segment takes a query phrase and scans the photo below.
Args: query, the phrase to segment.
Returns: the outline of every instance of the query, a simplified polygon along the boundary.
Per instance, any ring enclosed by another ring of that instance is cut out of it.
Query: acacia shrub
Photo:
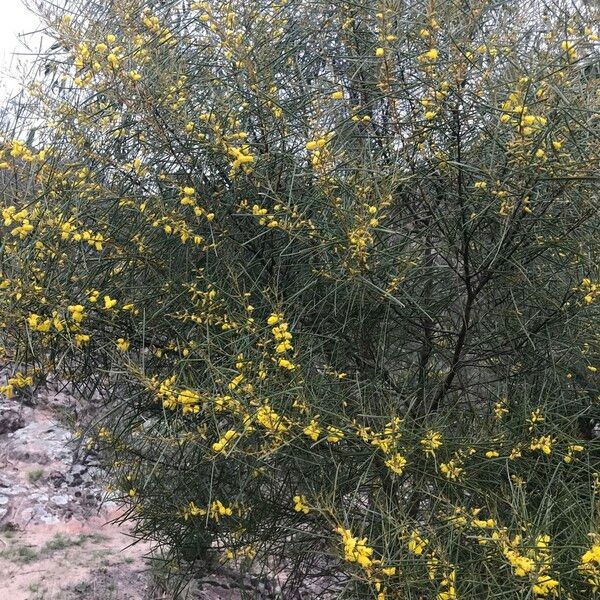
[[[174,572],[214,556],[248,566],[283,564],[282,596],[289,599],[303,580],[317,579],[315,597],[388,598],[589,598],[600,587],[598,444],[592,427],[598,416],[598,193],[598,60],[597,9],[585,3],[452,2],[342,1],[123,2],[45,4],[40,9],[57,44],[40,62],[47,76],[33,83],[17,124],[35,128],[28,142],[7,134],[0,166],[4,191],[1,301],[5,351],[17,369],[3,390],[11,395],[52,371],[79,384],[93,403],[90,388],[100,389],[105,403],[87,443],[99,445],[111,474],[113,492],[128,503],[137,534],[165,547]]]

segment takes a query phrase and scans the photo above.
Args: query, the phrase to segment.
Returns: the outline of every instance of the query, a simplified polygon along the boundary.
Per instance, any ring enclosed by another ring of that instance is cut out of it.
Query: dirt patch
[[[74,519],[49,525],[33,524],[18,530],[6,529],[1,533],[0,570],[3,574],[3,595],[15,600],[68,600],[80,598],[104,600],[146,600],[152,596],[148,569],[139,546],[127,547],[130,541],[119,527],[106,524],[104,517],[93,517],[85,521]]]

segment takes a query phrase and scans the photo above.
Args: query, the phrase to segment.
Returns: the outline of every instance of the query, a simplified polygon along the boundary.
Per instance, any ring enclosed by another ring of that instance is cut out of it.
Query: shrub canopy
[[[5,137],[0,165],[3,190],[0,297],[5,351],[17,370],[3,388],[10,396],[52,371],[79,384],[93,408],[103,397],[101,417],[93,424],[88,443],[100,446],[138,534],[167,547],[174,568],[208,556],[285,569],[283,598],[291,598],[302,581],[316,578],[315,598],[559,598],[588,599],[600,588],[599,450],[593,427],[599,416],[598,257],[598,11],[593,3],[501,1],[304,0],[203,2],[128,0],[84,3],[74,0],[40,8],[56,45],[39,60],[41,76],[21,104],[16,126]]]

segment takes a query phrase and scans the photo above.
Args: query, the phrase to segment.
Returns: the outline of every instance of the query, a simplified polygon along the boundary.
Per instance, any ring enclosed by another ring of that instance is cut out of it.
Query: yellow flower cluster
[[[372,557],[374,552],[373,548],[368,546],[366,537],[360,539],[352,535],[352,531],[339,526],[335,530],[341,536],[345,561],[356,563],[366,570],[370,569],[374,563]]]
[[[561,43],[561,49],[566,52],[567,56],[570,61],[574,61],[578,58],[578,54],[575,45],[572,41],[566,40]]]
[[[580,289],[584,294],[584,299],[585,303],[589,304],[593,303],[598,296],[600,296],[600,285],[591,281],[589,278],[584,278],[580,287]]]
[[[456,457],[445,463],[441,463],[439,467],[440,472],[449,480],[458,480],[461,476],[464,470],[460,458]]]
[[[322,431],[321,427],[319,425],[317,418],[313,418],[309,424],[303,428],[303,433],[313,441],[317,442]]]
[[[301,512],[305,514],[308,514],[310,510],[310,506],[307,503],[306,497],[303,495],[297,495],[293,497],[294,507],[295,512]]]
[[[293,349],[292,340],[293,336],[289,330],[289,325],[284,320],[282,315],[273,313],[267,318],[267,324],[272,327],[271,331],[276,343],[275,351],[276,355],[284,355]],[[290,371],[294,370],[298,367],[288,358],[284,356],[276,359],[279,366]]]
[[[367,261],[369,248],[373,245],[373,236],[368,227],[360,225],[349,230],[347,236],[348,245],[351,254],[351,258],[356,261],[360,265],[365,265]]]
[[[360,538],[353,536],[352,531],[341,526],[337,526],[335,530],[341,537],[344,559],[350,563],[358,564],[365,573],[366,577],[372,584],[377,595],[377,600],[385,600],[386,596],[386,588],[382,586],[382,581],[380,577],[390,577],[396,574],[397,568],[392,566],[385,567],[381,564],[381,560],[373,558],[374,553],[374,549],[368,545],[366,537]],[[378,566],[378,575],[374,576],[373,570]]]
[[[500,118],[500,122],[514,125],[519,134],[526,137],[532,135],[544,127],[547,123],[547,118],[541,115],[533,115],[529,113],[530,108],[522,103],[524,102],[523,89],[531,82],[525,77],[520,83],[522,87],[512,92],[501,106],[503,113]]]
[[[180,407],[184,415],[190,413],[198,413],[201,407],[202,399],[199,393],[189,389],[178,389],[175,384],[176,380],[176,376],[174,375],[159,382],[156,377],[152,378],[149,383],[149,387],[156,395],[165,409],[174,410]],[[128,349],[128,343],[123,340],[120,349]]]
[[[326,440],[331,443],[338,443],[344,438],[345,434],[340,428],[331,425],[327,427],[327,433]]]
[[[584,446],[577,444],[570,444],[567,448],[567,453],[562,460],[567,463],[571,463],[575,454],[581,452],[585,450]]]
[[[507,562],[516,577],[526,579],[534,597],[544,598],[558,595],[559,589],[559,583],[552,575],[552,557],[550,549],[550,536],[545,534],[537,536],[532,544],[525,544],[521,534],[510,538],[505,528],[499,528],[492,532],[489,538],[480,537],[480,543],[485,544],[490,540],[496,544],[501,554]],[[495,527],[495,522],[491,520],[491,528]]]
[[[257,204],[252,205],[252,215],[259,217],[258,221],[260,225],[266,225],[267,228],[272,229],[278,227],[280,224],[278,220],[274,216],[270,214],[267,208],[261,207]]]
[[[579,572],[583,575],[587,583],[592,589],[594,593],[600,591],[600,543],[596,543],[582,555],[578,567]]]
[[[420,444],[424,452],[429,455],[434,456],[436,451],[442,444],[442,436],[440,433],[433,430],[428,430],[424,437],[420,440]]]
[[[455,584],[456,584],[456,569],[451,569],[445,573],[441,580],[440,585],[440,590],[437,595],[437,600],[456,600],[458,596],[457,596]]]
[[[207,516],[218,523],[223,516],[231,516],[233,513],[233,506],[226,506],[219,500],[214,500],[207,509],[199,507],[191,500],[186,506],[181,509],[180,514],[186,521],[191,518],[199,516]]]
[[[215,214],[212,212],[208,212],[202,207],[198,205],[195,196],[196,193],[193,187],[186,186],[181,189],[181,199],[180,201],[181,205],[193,207],[194,211],[194,215],[197,217],[203,217],[210,222],[214,220]]]
[[[312,166],[316,168],[323,166],[324,163],[331,155],[327,147],[329,143],[335,135],[335,132],[330,132],[313,140],[308,141],[305,146],[310,153]]]
[[[15,394],[15,389],[22,389],[26,387],[33,385],[33,376],[25,376],[22,372],[18,372],[13,376],[7,378],[6,384],[0,387],[0,394],[4,395],[7,398],[13,398]]]
[[[25,208],[19,210],[14,206],[10,206],[2,210],[2,217],[4,221],[4,226],[9,227],[14,225],[10,231],[11,236],[17,236],[21,239],[32,233],[34,227],[30,220],[29,211]]]
[[[407,459],[399,453],[395,453],[386,460],[385,464],[394,474],[398,475],[402,474],[407,464]]]
[[[531,450],[538,450],[542,452],[547,455],[550,455],[552,451],[552,445],[554,440],[548,435],[543,435],[538,437],[531,440],[530,447]]]
[[[280,415],[275,411],[271,407],[267,402],[257,409],[256,414],[256,420],[261,425],[270,433],[277,434],[281,434],[289,430],[290,425],[289,423],[289,419]]]
[[[231,166],[230,176],[234,176],[241,169],[246,173],[250,173],[251,169],[248,165],[256,160],[253,154],[252,154],[248,145],[243,145],[240,147],[231,146],[227,148],[229,155],[234,159]]]
[[[422,555],[428,545],[428,540],[420,535],[418,531],[413,530],[410,534],[408,545],[408,550],[413,554],[418,556]]]
[[[418,58],[419,62],[426,63],[432,63],[437,60],[440,52],[436,48],[432,48],[422,54]]]
[[[88,229],[78,230],[74,217],[71,217],[60,225],[61,234],[61,238],[63,241],[70,240],[76,242],[83,241],[93,248],[98,251],[102,251],[103,247],[104,237],[102,233],[93,231]]]
[[[505,415],[509,413],[507,406],[508,402],[508,398],[501,398],[495,403],[494,408],[494,415],[497,420],[502,420]]]
[[[239,436],[238,432],[234,430],[227,430],[219,440],[212,445],[212,449],[215,453],[219,453],[224,451],[231,444],[233,440]]]

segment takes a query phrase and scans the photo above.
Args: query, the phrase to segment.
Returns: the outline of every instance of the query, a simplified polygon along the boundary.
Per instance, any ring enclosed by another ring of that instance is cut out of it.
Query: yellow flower
[[[396,453],[389,459],[385,461],[385,465],[393,472],[398,475],[402,474],[407,462],[406,458],[399,453]]]
[[[227,151],[234,159],[231,166],[230,176],[234,176],[241,167],[245,172],[250,172],[251,170],[248,164],[254,162],[255,158],[251,153],[250,147],[246,144],[238,148],[233,146],[227,148]]]
[[[304,514],[308,514],[310,509],[309,505],[307,503],[305,495],[297,495],[293,497],[294,505],[294,510],[297,512],[303,512]]]
[[[457,598],[455,586],[456,574],[456,570],[452,569],[450,572],[446,572],[441,582],[441,587],[443,588],[437,595],[437,600],[456,600]]]
[[[385,52],[384,48],[380,47],[378,47],[375,52],[375,56],[378,57],[384,57],[385,53]]]
[[[76,323],[80,323],[84,318],[84,307],[81,305],[71,305],[66,308],[71,313],[71,317]]]
[[[107,61],[111,69],[115,70],[119,68],[120,64],[120,63],[119,59],[117,55],[113,53],[110,53],[107,57]]]
[[[232,390],[236,389],[245,378],[244,374],[240,373],[231,380],[228,384],[228,389]]]
[[[324,148],[327,144],[334,136],[336,132],[331,132],[315,140],[310,141],[306,143],[306,149],[312,152],[318,152],[318,150]]]
[[[203,516],[207,514],[206,510],[197,506],[193,501],[190,501],[187,506],[182,509],[181,513],[184,519],[187,520],[191,517],[198,516]]]
[[[281,416],[267,404],[265,404],[256,411],[256,420],[266,429],[270,432],[277,434],[285,432],[289,429],[289,420]]]
[[[285,340],[276,345],[276,353],[280,354],[292,349],[293,349],[293,347],[289,340]]]
[[[506,407],[508,400],[507,398],[502,398],[496,402],[494,406],[494,414],[496,419],[501,420],[509,411],[507,407]]]
[[[201,399],[198,393],[188,389],[183,389],[185,390],[180,391],[177,397],[177,403],[182,406],[182,410],[183,414],[199,412],[200,408],[199,404]]]
[[[512,449],[510,454],[509,457],[510,460],[514,460],[521,457],[522,455],[521,449],[520,446],[517,446]]]
[[[488,520],[480,519],[473,519],[471,524],[475,527],[483,529],[491,529],[495,527],[496,526],[496,522],[492,519],[486,519]]]
[[[381,434],[375,434],[373,438],[370,443],[374,446],[378,447],[382,452],[386,454],[391,451],[392,447],[394,443],[394,438],[391,436],[382,437]]]
[[[218,523],[221,516],[231,516],[233,513],[233,509],[224,505],[220,500],[216,500],[211,503],[210,508],[209,516]]]
[[[344,437],[344,433],[342,430],[332,426],[327,427],[327,435],[326,440],[332,443],[336,443],[340,441]]]
[[[420,440],[420,444],[426,454],[434,454],[436,449],[442,445],[442,437],[440,433],[433,430],[428,430],[424,438]]]
[[[312,419],[309,425],[303,428],[303,433],[307,436],[314,441],[317,441],[322,430],[319,426],[317,419]]]
[[[239,434],[234,430],[228,430],[219,440],[212,445],[212,450],[217,453],[221,452],[227,447],[230,442],[236,438]]]
[[[576,59],[578,55],[573,42],[566,40],[561,43],[561,48],[567,52],[568,57],[572,60]]]
[[[552,445],[553,441],[550,436],[546,435],[547,436],[541,436],[537,438],[532,439],[530,446],[530,450],[538,450],[542,451],[545,455],[550,455],[552,450]]]
[[[540,408],[532,411],[527,423],[530,423],[529,431],[533,431],[535,424],[544,422],[545,418]]]
[[[437,49],[435,48],[431,48],[431,49],[424,53],[419,56],[418,59],[421,62],[433,62],[437,60],[439,53]]]
[[[410,552],[416,555],[422,555],[424,551],[428,544],[428,539],[421,537],[419,533],[415,530],[413,530],[410,535],[408,544],[408,548]]]
[[[587,584],[591,586],[593,592],[596,592],[600,590],[600,543],[596,543],[587,551],[581,556],[578,568],[579,572],[584,576]]]
[[[119,338],[116,343],[118,349],[124,352],[128,350],[130,346],[130,342],[126,340],[123,338]]]
[[[559,586],[559,582],[551,577],[547,575],[538,575],[535,582],[532,586],[532,591],[535,595],[544,597],[554,593]]]
[[[105,295],[103,299],[104,301],[104,307],[107,311],[108,310],[112,309],[117,303],[117,299],[112,299],[109,295]]]
[[[75,335],[75,343],[77,346],[81,346],[87,344],[90,340],[91,339],[90,335],[79,333]]]
[[[283,368],[291,371],[297,368],[297,365],[296,365],[287,359],[281,358],[278,362],[279,366]]]
[[[457,480],[461,475],[464,469],[460,466],[461,462],[457,459],[453,459],[448,462],[440,464],[440,472],[447,478],[451,480]]]
[[[532,559],[521,555],[516,552],[508,551],[506,555],[517,576],[525,576],[534,569],[534,563]]]
[[[582,452],[586,449],[584,447],[578,444],[573,444],[575,445],[569,445],[568,447],[568,451],[567,455],[564,456],[563,460],[567,463],[571,463],[573,458],[573,454],[577,452]]]
[[[349,562],[356,563],[360,565],[363,569],[368,570],[373,564],[372,556],[374,551],[371,547],[367,546],[367,537],[360,539],[353,536],[351,531],[340,526],[336,528],[336,532],[340,534],[344,550],[344,558]]]

